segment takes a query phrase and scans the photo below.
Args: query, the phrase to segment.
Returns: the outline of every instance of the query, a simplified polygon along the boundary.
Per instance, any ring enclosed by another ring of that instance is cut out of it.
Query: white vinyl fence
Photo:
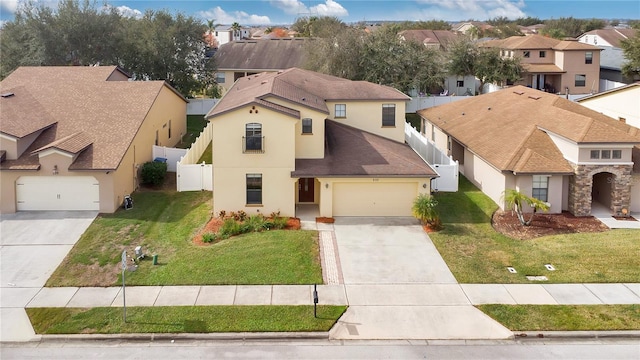
[[[159,158],[163,158],[167,160],[167,170],[170,172],[176,172],[177,166],[177,162],[187,153],[188,149],[183,149],[163,147],[157,146],[154,145],[152,151],[153,159]]]
[[[458,191],[459,164],[436,147],[434,143],[427,139],[408,123],[405,123],[405,140],[413,150],[417,153],[429,164],[434,168],[440,176],[432,181],[432,191],[454,192]]]
[[[405,113],[414,113],[419,110],[449,103],[470,98],[470,96],[429,96],[425,97],[414,97],[407,103]]]
[[[187,106],[187,115],[206,115],[220,99],[189,99]]]
[[[176,165],[177,187],[177,191],[192,191],[207,190],[211,191],[213,189],[212,176],[212,164],[197,164],[198,161],[212,140],[212,123],[208,123],[207,125],[184,155],[179,160]]]

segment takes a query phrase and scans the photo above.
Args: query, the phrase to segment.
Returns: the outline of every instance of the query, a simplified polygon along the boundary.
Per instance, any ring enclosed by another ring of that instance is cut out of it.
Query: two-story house
[[[503,194],[506,189],[514,189],[549,203],[551,213],[570,212],[576,216],[589,216],[593,203],[599,203],[615,214],[626,211],[640,212],[640,130],[561,97],[522,86],[514,87],[444,105],[418,111],[422,121],[422,132],[430,135],[437,147],[449,153],[460,165],[460,172],[505,210]]]
[[[412,203],[419,193],[430,193],[432,179],[438,174],[404,142],[405,105],[409,97],[392,88],[361,81],[352,81],[296,68],[274,73],[261,73],[240,78],[206,116],[213,126],[213,212],[245,210],[248,214],[279,212],[286,216],[295,216],[297,204],[312,204],[317,206],[319,216],[410,216]]]
[[[571,94],[580,94],[595,93],[599,92],[600,64],[600,49],[594,46],[570,40],[559,40],[538,35],[514,36],[505,39],[482,42],[478,45],[482,47],[499,48],[502,56],[511,58],[515,57],[520,58],[524,70],[522,79],[514,85],[524,85],[536,89],[552,93]]]
[[[115,66],[89,67],[20,67],[0,82],[0,212],[7,213],[18,211],[49,210],[93,210],[108,213],[114,212],[123,202],[124,196],[132,192],[139,186],[139,166],[152,159],[152,145],[175,146],[186,132],[186,99],[164,81],[131,81],[128,75]]]
[[[635,79],[622,76],[622,66],[627,60],[621,47],[621,42],[634,37],[637,31],[634,29],[628,29],[608,28],[606,29],[598,29],[587,32],[578,37],[579,42],[596,46],[602,49],[601,53],[600,64],[601,71],[600,78],[604,80],[608,80],[620,83],[624,83],[628,84],[633,83]],[[605,88],[599,90],[604,91],[609,89]]]

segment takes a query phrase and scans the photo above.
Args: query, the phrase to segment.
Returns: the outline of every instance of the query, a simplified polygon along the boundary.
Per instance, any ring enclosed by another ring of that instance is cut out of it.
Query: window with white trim
[[[395,104],[383,104],[382,107],[382,126],[385,127],[394,127],[395,125],[395,112],[396,108]]]
[[[246,205],[258,205],[262,204],[262,174],[246,174]]]
[[[549,177],[545,175],[533,175],[532,190],[532,197],[537,199],[541,201],[548,202],[548,181]]]
[[[338,118],[345,118],[346,116],[346,104],[335,104],[335,117]]]
[[[312,119],[310,118],[303,118],[302,121],[302,134],[312,134]]]

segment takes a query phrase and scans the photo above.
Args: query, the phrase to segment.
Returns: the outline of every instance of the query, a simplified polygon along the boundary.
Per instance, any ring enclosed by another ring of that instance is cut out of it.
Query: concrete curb
[[[76,334],[54,335],[41,335],[42,338],[31,340],[37,342],[61,342],[90,340],[94,341],[117,340],[144,341],[161,341],[184,340],[306,340],[329,339],[329,332],[242,332],[240,333],[144,333],[122,334]]]
[[[533,340],[536,339],[609,339],[613,338],[628,339],[640,339],[640,330],[625,330],[623,331],[530,331],[514,332],[514,336],[516,340],[529,339]]]

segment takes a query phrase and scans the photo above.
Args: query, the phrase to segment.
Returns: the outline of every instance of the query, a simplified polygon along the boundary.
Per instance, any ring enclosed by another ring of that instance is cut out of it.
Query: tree
[[[622,72],[624,76],[632,79],[637,80],[640,78],[640,29],[633,38],[626,39],[621,41],[621,47],[623,50],[624,56],[626,60],[622,67]]]
[[[209,19],[211,20],[207,20],[207,31],[205,35],[205,41],[210,48],[217,48],[219,44],[215,36],[215,29],[222,24],[216,23],[216,19]]]
[[[407,21],[403,22],[398,25],[400,30],[420,30],[424,29],[429,30],[451,30],[451,26],[449,22],[442,20],[431,20],[427,21]]]
[[[412,212],[414,216],[418,219],[424,224],[428,225],[434,230],[439,230],[443,227],[437,210],[436,208],[438,203],[436,199],[431,196],[427,194],[419,194],[414,201],[412,207]]]
[[[506,189],[503,194],[503,198],[507,206],[515,211],[521,224],[525,226],[529,226],[538,210],[547,212],[549,209],[549,205],[541,200],[528,196],[514,189]],[[527,221],[524,216],[523,209],[525,204],[532,208],[532,212],[530,217]]]
[[[336,17],[332,16],[323,16],[319,17],[315,16],[303,17],[297,18],[293,25],[292,24],[291,29],[297,32],[297,37],[313,37],[328,38],[345,29],[346,25]]]
[[[233,30],[232,35],[233,33],[232,40],[238,39],[241,39],[241,31],[242,27],[241,26],[238,22],[233,22],[230,28]]]
[[[575,38],[586,32],[597,29],[603,29],[606,25],[606,21],[599,19],[578,19],[571,17],[565,18],[564,17],[557,19],[552,19],[544,21],[545,27],[541,30],[542,34],[552,37],[560,39],[564,37],[571,37]]]

